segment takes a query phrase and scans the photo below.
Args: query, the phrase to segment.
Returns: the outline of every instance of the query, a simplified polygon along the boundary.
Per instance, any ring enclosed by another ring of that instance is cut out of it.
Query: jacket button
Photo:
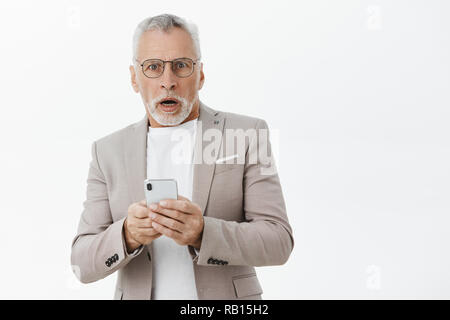
[[[214,263],[212,258],[209,258],[207,262],[209,264],[213,264]]]

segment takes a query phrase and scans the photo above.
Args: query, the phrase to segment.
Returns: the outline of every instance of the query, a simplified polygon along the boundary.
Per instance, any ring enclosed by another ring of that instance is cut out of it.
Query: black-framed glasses
[[[177,77],[184,78],[188,77],[194,72],[194,67],[200,59],[193,60],[189,58],[184,57],[166,61],[159,59],[148,59],[141,63],[140,65],[145,76],[149,78],[156,78],[160,77],[163,73],[167,62],[171,63],[172,70]]]

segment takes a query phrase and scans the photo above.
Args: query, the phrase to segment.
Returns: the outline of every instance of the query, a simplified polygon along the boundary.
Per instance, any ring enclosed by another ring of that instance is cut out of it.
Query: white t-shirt
[[[178,194],[192,200],[193,172],[193,153],[197,123],[197,118],[173,127],[165,127],[157,128],[149,127],[147,139],[147,178],[164,179],[170,178],[177,180]],[[192,259],[187,246],[180,246],[172,239],[163,235],[152,242],[153,250],[152,262],[153,268],[152,299],[157,300],[171,299],[176,300],[198,300]]]

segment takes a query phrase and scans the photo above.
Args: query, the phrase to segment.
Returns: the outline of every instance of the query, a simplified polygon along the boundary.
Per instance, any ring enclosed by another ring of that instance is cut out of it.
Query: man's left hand
[[[178,245],[190,245],[199,250],[201,245],[204,223],[203,216],[200,206],[184,197],[179,195],[177,200],[173,199],[166,199],[156,203],[150,204],[149,208],[151,212],[150,216],[152,220],[152,227],[157,231],[173,239]]]

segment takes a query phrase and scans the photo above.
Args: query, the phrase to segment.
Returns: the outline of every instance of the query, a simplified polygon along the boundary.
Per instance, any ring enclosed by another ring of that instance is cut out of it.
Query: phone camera
[[[151,191],[152,190],[152,186],[151,183],[148,183],[147,186],[147,190]]]

